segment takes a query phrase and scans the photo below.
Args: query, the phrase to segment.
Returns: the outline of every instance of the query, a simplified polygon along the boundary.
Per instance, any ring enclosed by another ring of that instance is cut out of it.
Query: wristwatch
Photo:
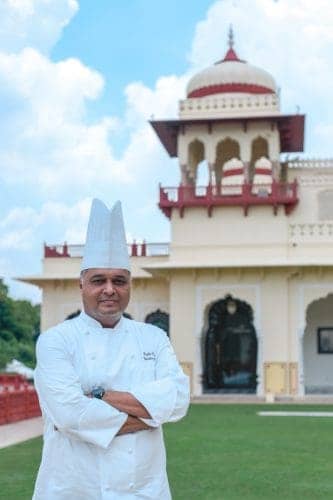
[[[99,386],[93,389],[92,388],[91,395],[94,397],[100,399],[102,399],[106,391],[105,391],[103,387]]]

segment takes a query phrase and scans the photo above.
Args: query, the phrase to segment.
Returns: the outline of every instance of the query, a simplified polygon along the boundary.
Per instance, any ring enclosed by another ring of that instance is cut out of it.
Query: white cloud
[[[1,130],[3,139],[0,149],[0,160],[2,167],[0,175],[4,181],[15,184],[19,182],[41,188],[49,194],[65,189],[67,185],[87,188],[98,175],[101,183],[112,180],[121,181],[128,181],[129,177],[125,168],[121,168],[113,155],[109,142],[109,135],[117,125],[117,119],[110,117],[106,117],[93,124],[86,123],[86,107],[88,100],[93,100],[99,97],[103,89],[104,81],[101,75],[74,58],[55,63],[33,49],[24,49],[20,54],[14,55],[0,53],[0,103],[3,109]]]
[[[141,82],[134,82],[130,84],[125,88],[126,103],[126,123],[131,131],[127,146],[120,160],[123,170],[129,172],[132,177],[133,181],[138,182],[149,175],[149,172],[153,172],[157,177],[159,172],[161,173],[165,167],[166,156],[163,147],[149,123],[151,119],[156,120],[160,119],[175,118],[178,114],[178,101],[185,96],[185,86],[189,75],[182,75],[178,77],[175,75],[161,76],[156,82],[154,88],[150,88],[146,86]]]
[[[32,230],[29,228],[25,228],[20,230],[15,229],[6,233],[1,237],[0,244],[0,250],[8,250],[12,251],[14,250],[18,250],[22,251],[31,249],[30,243],[33,236]]]
[[[332,144],[333,132],[333,123],[320,123],[316,125],[314,132],[321,138],[331,142]]]
[[[181,76],[172,75],[160,77],[156,82],[154,89],[149,88],[141,82],[134,82],[128,85],[125,90],[125,94],[127,98],[127,115],[129,123],[137,123],[138,118],[143,123],[152,118],[156,119],[161,118],[174,118],[178,112],[178,99],[185,97],[185,87],[189,76],[186,74]]]
[[[34,304],[40,304],[42,299],[42,294],[40,289],[33,285],[26,284],[22,282],[16,281],[12,279],[6,278],[5,282],[9,287],[9,293],[11,297],[18,300],[22,299],[23,300],[28,300]],[[0,267],[1,269],[1,262]]]
[[[11,53],[20,51],[26,47],[33,47],[46,54],[60,38],[63,28],[67,25],[78,10],[78,2],[75,0],[1,0],[0,5],[0,17],[1,21],[0,30],[0,47],[5,51]]]
[[[62,242],[79,243],[84,242],[87,222],[91,204],[91,199],[87,198],[72,204],[73,205],[60,202],[49,202],[42,205],[40,209],[29,207],[16,207],[11,209],[0,223],[1,236],[0,243],[0,249],[17,250],[22,251],[31,250],[35,244],[36,240],[40,242],[43,235],[46,239],[54,235],[57,239],[54,243]]]
[[[161,153],[161,147],[147,120],[152,116],[157,117],[176,116],[179,97],[183,97],[186,77],[171,76],[158,78],[155,88],[151,89],[140,83],[132,83],[126,87],[125,94],[127,107],[125,122],[116,117],[105,117],[93,124],[86,123],[86,102],[99,98],[105,84],[101,75],[74,59],[54,63],[34,49],[24,49],[19,55],[0,54],[0,81],[3,85],[0,89],[0,105],[3,104],[2,134],[3,140],[0,146],[1,178],[8,184],[23,184],[40,190],[40,198],[62,196],[66,193],[88,195],[93,185],[97,188],[109,183],[126,183],[135,181]],[[115,156],[110,145],[110,135],[120,127],[125,127],[129,137],[127,146],[120,158]]]
[[[34,210],[29,207],[22,208],[24,209],[16,208],[12,209],[4,219],[0,223],[1,236],[0,241],[0,250],[27,250],[31,248],[31,244],[33,237],[33,228],[39,224],[38,216]]]
[[[146,172],[163,151],[146,120],[152,117],[176,116],[178,98],[183,96],[187,76],[166,76],[158,79],[155,88],[151,89],[141,83],[133,82],[125,88],[126,110],[124,119],[105,116],[92,123],[87,119],[87,103],[99,98],[103,91],[105,82],[101,74],[86,66],[76,59],[54,62],[41,53],[39,43],[32,43],[29,34],[35,31],[42,37],[43,26],[52,20],[54,29],[58,34],[78,8],[77,1],[61,0],[56,8],[51,6],[54,2],[46,0],[23,0],[19,11],[19,1],[8,0],[1,6],[5,22],[0,43],[0,105],[2,112],[0,127],[0,178],[8,187],[21,185],[38,192],[39,199],[43,202],[50,198],[56,199],[70,194],[75,197],[89,195],[93,185],[95,190],[102,189],[107,183],[118,184],[133,182],[141,179],[142,169]],[[22,38],[14,34],[21,42],[15,54],[7,48],[5,33],[10,22],[18,16],[17,29],[25,34]],[[128,142],[122,154],[117,157],[113,152],[110,142],[111,135],[120,131],[128,137]],[[50,46],[57,40],[51,34],[46,45]]]

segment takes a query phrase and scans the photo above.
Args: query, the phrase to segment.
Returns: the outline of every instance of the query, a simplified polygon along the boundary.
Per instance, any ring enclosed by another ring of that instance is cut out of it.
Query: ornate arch
[[[217,142],[216,148],[215,161],[215,172],[216,184],[220,185],[222,174],[222,169],[225,162],[234,158],[240,159],[240,147],[239,143],[235,140],[229,137]]]
[[[205,159],[205,146],[202,140],[196,138],[188,144],[187,171],[187,175],[186,184],[191,184],[195,185],[196,183],[198,165]]]
[[[331,292],[313,300],[307,307],[305,312],[306,320],[302,342],[303,358],[303,369],[304,389],[305,393],[333,394],[333,362],[332,343],[333,333],[332,329],[333,325],[332,318],[333,290]],[[325,348],[325,341],[329,343]]]
[[[251,183],[253,178],[254,172],[254,167],[255,163],[259,158],[264,157],[269,158],[269,147],[267,139],[261,136],[258,136],[252,141],[251,146],[251,156],[250,165],[249,178]]]
[[[145,319],[145,322],[157,326],[166,332],[169,337],[169,314],[160,310],[161,309],[157,309],[157,310],[147,315]]]
[[[257,383],[257,338],[253,322],[253,312],[251,306],[245,302],[235,298],[227,294],[223,299],[213,303],[208,312],[208,328],[205,336],[204,382],[205,389],[222,390],[226,392],[255,392]]]

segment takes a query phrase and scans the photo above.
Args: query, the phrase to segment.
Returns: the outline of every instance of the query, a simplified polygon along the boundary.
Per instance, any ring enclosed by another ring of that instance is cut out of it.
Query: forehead
[[[85,271],[84,276],[85,278],[89,279],[99,276],[97,277],[108,279],[112,279],[118,277],[129,278],[130,274],[128,270],[122,269],[114,269],[96,268],[92,268],[94,269],[89,269]]]

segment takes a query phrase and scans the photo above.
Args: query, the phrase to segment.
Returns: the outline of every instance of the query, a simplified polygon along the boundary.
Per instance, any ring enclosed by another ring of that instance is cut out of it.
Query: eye
[[[121,278],[117,278],[112,281],[113,285],[118,286],[125,286],[127,283],[127,281]]]
[[[91,283],[94,285],[100,285],[104,283],[104,280],[101,278],[95,278],[91,280]]]

